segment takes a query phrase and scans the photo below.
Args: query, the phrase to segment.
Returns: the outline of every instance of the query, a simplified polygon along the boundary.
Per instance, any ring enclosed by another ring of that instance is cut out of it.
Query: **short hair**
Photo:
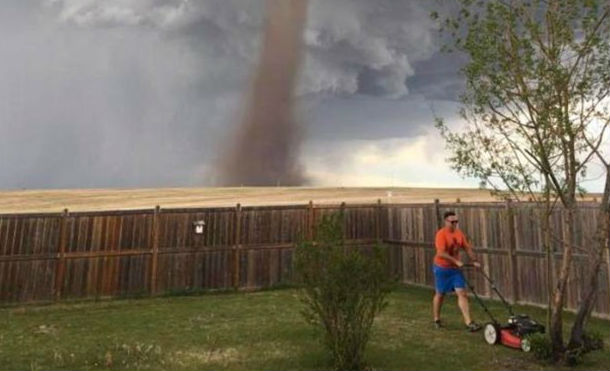
[[[448,211],[443,214],[443,219],[447,219],[450,216],[454,216],[457,214],[453,211]]]

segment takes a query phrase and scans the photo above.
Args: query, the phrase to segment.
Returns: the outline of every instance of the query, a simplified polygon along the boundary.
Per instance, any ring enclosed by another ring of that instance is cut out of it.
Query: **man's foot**
[[[441,320],[435,320],[434,323],[435,324],[435,328],[439,329],[444,327],[442,323],[441,324]]]
[[[472,320],[467,326],[468,331],[473,332],[479,331],[482,328],[481,325],[473,321]]]

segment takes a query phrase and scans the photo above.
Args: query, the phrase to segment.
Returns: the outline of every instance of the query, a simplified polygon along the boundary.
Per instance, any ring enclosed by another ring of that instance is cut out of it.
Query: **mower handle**
[[[507,309],[511,316],[515,315],[514,314],[512,307],[505,299],[501,293],[499,291],[496,286],[494,281],[488,276],[482,268],[482,265],[478,270],[490,284],[493,291],[495,291],[498,296]],[[472,267],[476,268],[473,263],[466,263],[462,265],[462,268],[467,267]],[[470,287],[471,291],[475,292],[474,291],[473,287]]]

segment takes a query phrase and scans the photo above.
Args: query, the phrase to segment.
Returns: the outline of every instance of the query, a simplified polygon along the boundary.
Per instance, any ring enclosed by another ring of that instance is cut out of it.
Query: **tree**
[[[550,236],[548,218],[556,200],[563,206],[566,216],[563,226],[566,232],[562,240],[563,252],[557,283],[553,290],[550,312],[550,333],[555,360],[565,352],[562,330],[562,315],[573,252],[576,248],[573,242],[573,229],[577,204],[577,194],[583,191],[581,185],[593,160],[605,161],[602,146],[610,120],[608,97],[610,93],[610,3],[599,0],[524,0],[488,1],[458,0],[458,9],[442,19],[434,12],[433,17],[440,20],[442,32],[450,38],[450,46],[444,50],[463,52],[470,58],[463,70],[467,87],[461,98],[462,108],[460,113],[466,124],[465,130],[451,132],[442,119],[437,119],[437,125],[452,155],[449,160],[453,168],[463,175],[476,177],[498,190],[504,190],[517,199],[526,193],[547,206],[543,220],[546,230],[545,235]],[[603,252],[603,243],[598,237],[591,259]],[[603,235],[603,215],[600,215],[598,232]],[[582,324],[590,313],[585,307]]]
[[[601,151],[597,150],[596,154],[603,165],[605,169],[606,177],[604,190],[601,202],[599,207],[598,220],[593,247],[588,250],[589,265],[586,290],[580,303],[574,324],[571,331],[570,339],[568,345],[568,349],[576,349],[585,347],[584,340],[585,333],[584,329],[586,322],[590,316],[597,297],[599,282],[599,273],[603,265],[604,259],[604,252],[607,251],[610,255],[610,163]],[[610,278],[610,270],[608,273]]]

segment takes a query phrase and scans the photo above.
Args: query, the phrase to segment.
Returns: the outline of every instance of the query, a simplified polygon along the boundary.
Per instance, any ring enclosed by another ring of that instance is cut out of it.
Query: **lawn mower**
[[[485,278],[489,283],[507,309],[509,314],[508,323],[502,325],[498,322],[485,304],[477,294],[473,286],[464,278],[467,285],[480,305],[481,305],[491,320],[492,321],[485,324],[483,330],[484,339],[488,344],[493,345],[500,343],[508,347],[519,349],[525,352],[531,351],[531,344],[526,335],[545,332],[545,327],[528,316],[524,314],[515,315],[512,308],[503,297],[489,276],[481,269],[477,269]],[[471,264],[467,264],[468,267],[475,267]]]

